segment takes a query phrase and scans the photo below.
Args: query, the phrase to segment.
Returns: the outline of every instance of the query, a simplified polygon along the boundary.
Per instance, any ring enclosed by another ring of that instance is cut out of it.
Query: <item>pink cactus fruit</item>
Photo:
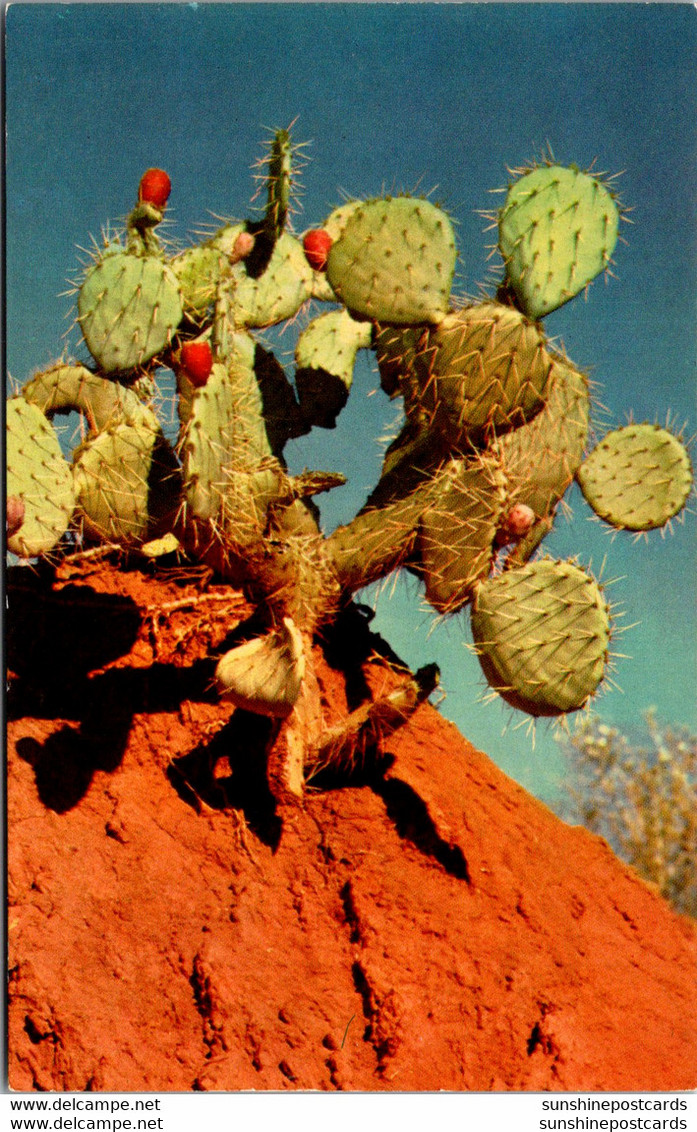
[[[25,516],[25,505],[23,499],[18,496],[8,496],[6,503],[6,530],[7,538],[11,538],[19,531],[23,524]]]
[[[252,234],[246,231],[242,231],[236,239],[229,257],[230,263],[234,264],[246,258],[254,248],[255,238]]]
[[[517,503],[510,509],[496,535],[496,545],[501,546],[520,541],[530,530],[536,518],[534,511],[527,504]]]

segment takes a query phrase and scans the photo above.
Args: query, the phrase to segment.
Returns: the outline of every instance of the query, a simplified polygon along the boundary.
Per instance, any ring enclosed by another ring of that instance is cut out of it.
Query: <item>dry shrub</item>
[[[660,724],[652,709],[645,714],[646,735],[637,743],[592,715],[583,718],[564,744],[571,771],[559,813],[568,821],[579,823],[606,839],[616,853],[646,880],[658,887],[660,894],[680,912],[697,918],[697,737],[684,728]]]

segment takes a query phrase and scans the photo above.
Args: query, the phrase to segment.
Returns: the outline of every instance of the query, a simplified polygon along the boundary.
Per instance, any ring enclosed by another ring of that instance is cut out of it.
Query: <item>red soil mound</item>
[[[269,723],[215,702],[210,655],[249,612],[241,597],[222,588],[84,565],[73,578],[64,566],[55,582],[16,568],[10,580],[9,822],[10,1084],[16,1090],[348,1089],[353,1090],[677,1090],[696,1085],[695,931],[613,856],[605,843],[579,828],[569,828],[504,775],[427,704],[352,778],[317,781],[300,807],[276,807],[266,787],[262,753]],[[395,678],[385,656],[359,662],[374,642],[358,616],[317,662],[330,719]]]

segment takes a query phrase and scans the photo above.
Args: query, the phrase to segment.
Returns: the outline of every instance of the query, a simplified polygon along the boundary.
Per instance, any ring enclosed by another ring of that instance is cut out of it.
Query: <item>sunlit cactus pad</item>
[[[86,418],[89,428],[100,431],[111,422],[122,421],[134,425],[147,424],[151,415],[134,390],[94,373],[83,365],[59,364],[37,375],[22,388],[22,394],[27,401],[37,405],[49,419],[55,414],[78,412]]]
[[[524,311],[532,318],[539,318],[562,305],[581,291],[601,272],[608,267],[618,236],[619,211],[613,196],[599,180],[572,167],[542,165],[525,174],[510,186],[504,206],[499,215],[499,247],[505,262],[507,276]]]
[[[136,255],[125,251],[112,251],[88,270],[78,296],[78,318],[87,346],[100,367],[107,373],[122,371],[145,364],[169,345],[183,315],[182,296],[178,281],[171,268],[155,256]]]
[[[667,429],[648,423],[628,425],[608,433],[593,450],[579,468],[577,478],[587,502],[599,516],[614,527],[634,531],[645,531],[661,527],[684,508],[692,488],[692,470],[689,455],[682,441]]]
[[[447,215],[428,200],[406,197],[387,197],[364,202],[351,210],[339,238],[330,249],[327,267],[328,280],[339,298],[349,310],[382,321],[405,325],[436,322],[447,312],[456,259],[456,248],[452,225]]]
[[[7,476],[6,489],[8,497],[22,501],[23,509],[21,526],[8,540],[8,551],[23,557],[32,557],[50,552],[66,531],[73,513],[75,503],[72,470],[62,454],[55,431],[40,409],[20,396],[8,400],[6,407],[6,460]]]
[[[310,299],[313,290],[314,274],[306,259],[301,242],[285,231],[275,243],[268,265],[259,278],[254,278],[249,275],[243,263],[235,267],[233,277],[234,282],[233,301],[235,317],[238,326],[257,327],[266,327],[294,317],[302,305]]]
[[[542,559],[483,581],[476,587],[472,611],[472,629],[475,644],[484,673],[491,687],[513,706],[536,716],[550,716],[580,709],[596,691],[604,676],[610,638],[610,615],[601,588],[592,577],[573,563]]]

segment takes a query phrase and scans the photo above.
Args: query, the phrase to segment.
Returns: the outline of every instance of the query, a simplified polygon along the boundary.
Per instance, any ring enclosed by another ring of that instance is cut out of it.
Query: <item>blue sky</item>
[[[56,359],[65,345],[85,360],[65,282],[78,274],[79,252],[108,220],[117,224],[130,209],[143,168],[162,165],[172,177],[169,234],[184,243],[213,216],[250,216],[251,168],[270,129],[296,121],[295,138],[311,142],[296,230],[318,225],[344,193],[361,197],[399,189],[430,191],[458,223],[458,293],[472,293],[489,275],[488,246],[492,238],[478,212],[497,204],[490,191],[507,184],[507,168],[522,165],[551,146],[557,160],[616,174],[631,218],[615,256],[615,276],[545,319],[546,329],[599,384],[607,428],[633,417],[664,422],[667,414],[696,432],[695,363],[697,88],[697,11],[688,4],[232,4],[16,4],[8,8],[6,42],[7,366],[18,383]],[[646,542],[608,535],[574,490],[572,522],[561,519],[544,547],[555,556],[577,555],[609,581],[608,597],[626,610],[625,623],[641,623],[617,641],[619,691],[609,690],[595,705],[606,721],[630,728],[651,704],[666,721],[696,726],[695,515],[664,539],[656,532]],[[557,789],[561,760],[548,728],[538,726],[535,747],[508,707],[476,702],[485,690],[477,662],[464,645],[470,638],[466,614],[441,622],[423,608],[416,582],[403,580],[381,592],[374,624],[412,666],[438,661],[447,695],[440,710],[523,784],[547,797]],[[332,432],[315,431],[288,450],[291,465],[343,470],[351,480],[322,505],[327,529],[352,517],[379,473],[381,437],[395,426],[396,410],[379,391],[371,362],[359,364],[349,404]],[[280,348],[292,350],[292,337],[285,335]]]

